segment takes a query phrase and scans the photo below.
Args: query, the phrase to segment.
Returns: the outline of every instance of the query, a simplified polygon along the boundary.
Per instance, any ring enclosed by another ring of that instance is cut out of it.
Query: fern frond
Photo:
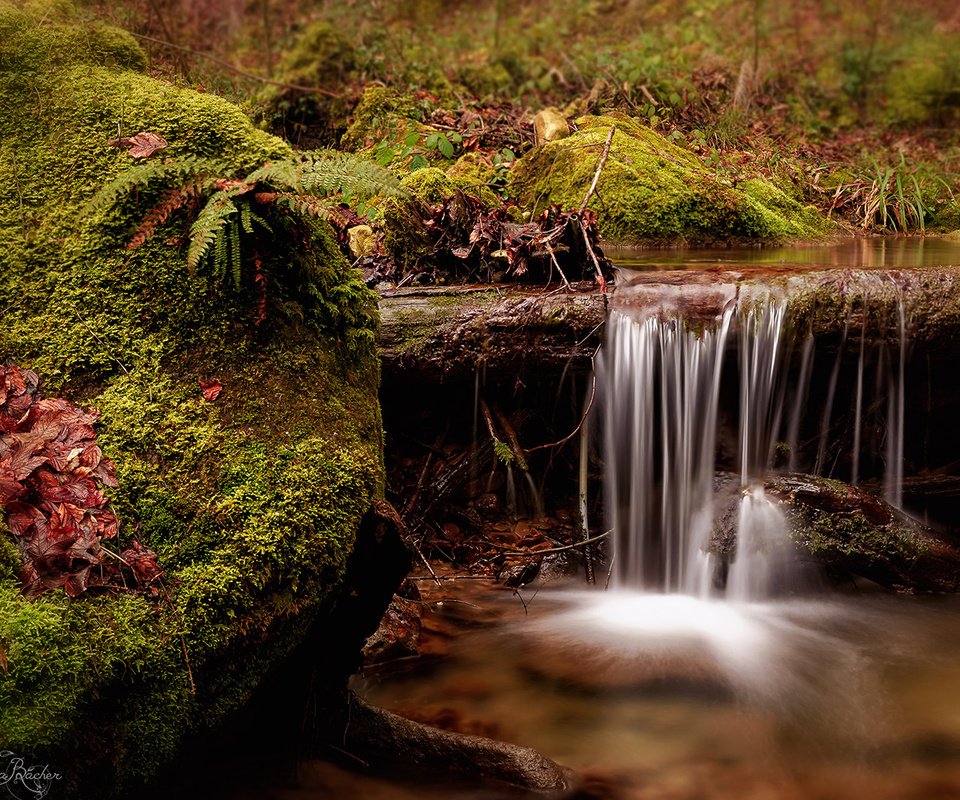
[[[281,189],[286,189],[292,192],[302,193],[305,189],[302,184],[304,170],[302,158],[293,157],[272,162],[268,162],[246,176],[246,181],[250,183],[263,183]]]
[[[245,234],[253,234],[253,229],[250,209],[248,204],[245,203],[240,206],[240,219],[242,228]]]
[[[195,179],[192,179],[182,186],[165,192],[160,202],[147,212],[130,241],[126,243],[125,248],[132,250],[138,248],[154,235],[156,228],[167,220],[169,216],[199,195],[200,189]]]
[[[217,193],[209,200],[200,211],[191,227],[187,263],[191,276],[202,259],[207,253],[211,245],[217,242],[217,248],[221,247],[220,240],[223,233],[223,228],[228,222],[230,217],[238,212],[238,208],[226,193]]]
[[[242,266],[240,242],[240,227],[235,219],[228,224],[230,243],[230,248],[231,270],[235,288],[239,291],[241,287],[242,271]]]
[[[278,204],[284,206],[302,218],[321,218],[326,219],[330,214],[332,202],[319,197],[288,192],[278,192],[277,197]]]
[[[125,199],[136,191],[148,191],[160,186],[183,185],[194,179],[202,178],[206,176],[219,176],[229,171],[228,165],[221,161],[185,156],[171,161],[148,161],[124,171],[102,187],[85,206],[82,212],[83,216],[90,216],[103,211],[112,211]]]
[[[265,219],[254,211],[250,210],[248,206],[243,206],[247,212],[247,216],[250,222],[258,224],[270,234],[274,233],[273,229]]]
[[[403,197],[406,193],[398,179],[383,166],[353,154],[334,151],[319,151],[302,155],[303,191],[311,195],[324,196],[338,194],[348,198],[366,198],[378,195],[396,197]]]
[[[213,258],[213,274],[217,283],[224,283],[226,278],[229,251],[228,234],[228,224],[226,223],[217,231],[214,246],[212,254]]]

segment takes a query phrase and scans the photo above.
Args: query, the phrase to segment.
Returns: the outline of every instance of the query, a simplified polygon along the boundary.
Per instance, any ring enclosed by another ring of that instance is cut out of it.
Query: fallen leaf
[[[211,402],[216,400],[222,391],[222,384],[216,379],[209,381],[199,381],[204,399]]]
[[[129,156],[136,159],[145,159],[152,155],[156,152],[167,147],[168,143],[161,135],[153,132],[140,132],[133,136],[109,140],[106,144],[120,148],[126,148]]]

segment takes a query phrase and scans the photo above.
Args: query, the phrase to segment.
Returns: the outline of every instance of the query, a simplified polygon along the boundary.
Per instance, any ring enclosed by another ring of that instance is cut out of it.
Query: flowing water
[[[531,746],[584,775],[588,797],[607,800],[946,800],[960,793],[960,602],[819,590],[797,573],[782,512],[764,493],[763,480],[771,469],[807,471],[870,485],[896,507],[902,506],[906,452],[918,464],[930,448],[928,434],[911,435],[910,309],[903,302],[879,339],[850,324],[832,348],[822,351],[806,331],[795,329],[784,297],[730,298],[714,319],[685,319],[681,313],[611,314],[597,378],[600,411],[590,426],[603,430],[605,514],[615,540],[608,591],[553,587],[516,594],[464,580],[441,599],[426,599],[427,619],[445,620],[458,630],[443,659],[412,661],[405,669],[356,679],[355,687],[371,701],[418,718],[456,720],[459,727]],[[276,798],[505,798],[517,795],[478,787],[436,788],[429,777],[408,783],[360,777],[318,761],[305,764],[296,790],[257,794]],[[939,263],[960,250],[947,242],[903,249],[895,242],[857,242],[838,254],[828,249],[738,254],[724,262],[823,265],[905,266]],[[713,555],[717,487],[733,486],[735,543],[732,558]],[[649,269],[710,264],[716,253],[643,255],[632,267]],[[580,505],[587,514],[587,432],[581,435]]]

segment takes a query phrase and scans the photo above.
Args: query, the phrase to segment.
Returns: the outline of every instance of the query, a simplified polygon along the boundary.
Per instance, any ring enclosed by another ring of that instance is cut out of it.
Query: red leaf
[[[119,560],[102,549],[101,541],[118,535],[118,519],[108,506],[103,486],[117,487],[114,465],[97,446],[93,424],[98,416],[59,398],[40,399],[33,397],[39,381],[35,373],[15,367],[0,367],[0,501],[8,531],[16,540],[24,563],[21,576],[25,596],[32,598],[50,589],[62,588],[68,595],[76,596],[94,587],[116,589],[134,586],[156,597],[157,588],[147,585],[162,573],[154,554],[137,543],[130,551],[132,561]]]
[[[204,399],[211,402],[216,400],[219,396],[223,388],[219,380],[214,379],[210,381],[200,381],[200,385]]]

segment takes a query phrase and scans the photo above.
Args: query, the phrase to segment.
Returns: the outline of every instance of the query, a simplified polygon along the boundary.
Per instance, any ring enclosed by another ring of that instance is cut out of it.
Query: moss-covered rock
[[[603,235],[622,244],[680,240],[690,242],[729,239],[775,240],[818,237],[825,232],[827,224],[813,208],[803,206],[769,182],[758,178],[735,184],[708,167],[691,152],[672,143],[638,121],[616,112],[600,117],[584,117],[577,120],[578,134],[536,147],[516,163],[510,173],[509,190],[522,204],[540,209],[551,203],[577,209],[587,194],[598,165],[598,159],[611,127],[616,128],[611,149],[589,207],[598,213]]]
[[[396,264],[405,269],[414,266],[427,252],[430,246],[430,236],[417,211],[425,205],[439,205],[455,191],[455,184],[440,168],[428,167],[409,174],[400,183],[409,194],[409,200],[387,200],[382,207],[385,232],[383,245]]]
[[[125,539],[134,534],[157,553],[167,573],[159,600],[124,594],[72,599],[54,592],[29,603],[20,595],[9,542],[0,545],[0,747],[53,764],[85,797],[123,791],[170,759],[185,734],[216,722],[244,703],[271,665],[291,650],[336,594],[360,519],[382,487],[381,429],[376,397],[378,369],[372,350],[349,349],[344,342],[368,340],[375,324],[375,302],[322,227],[300,240],[278,234],[272,243],[268,319],[257,326],[257,291],[249,279],[239,291],[205,270],[188,271],[182,241],[186,217],[173,215],[137,250],[123,245],[161,190],[150,186],[112,210],[88,211],[97,189],[131,166],[130,156],[106,143],[118,135],[153,130],[170,142],[152,161],[193,155],[219,158],[240,174],[291,152],[285,143],[253,128],[242,112],[221,99],[174,88],[140,74],[145,59],[130,36],[81,22],[63,5],[19,6],[0,2],[0,307],[0,357],[38,371],[43,391],[101,411],[98,433],[104,452],[116,462],[120,488],[111,493]],[[224,391],[214,403],[200,397],[199,380],[219,378]]]
[[[783,504],[794,542],[837,577],[861,576],[892,589],[929,592],[955,592],[958,587],[958,571],[960,556],[956,548],[916,521],[868,492],[835,480],[807,475],[782,475],[768,479],[766,486],[767,493]]]
[[[375,144],[389,132],[403,132],[415,129],[423,115],[423,110],[413,99],[391,88],[384,86],[370,86],[364,90],[360,100],[354,111],[351,122],[341,140],[341,147],[349,151],[358,152]]]
[[[348,89],[357,78],[358,61],[355,48],[348,38],[328,22],[321,20],[308,25],[300,35],[294,47],[286,52],[278,67],[278,84],[266,87],[257,99],[261,115],[272,130],[303,147],[334,146],[346,129],[346,121],[355,103],[355,94]]]

